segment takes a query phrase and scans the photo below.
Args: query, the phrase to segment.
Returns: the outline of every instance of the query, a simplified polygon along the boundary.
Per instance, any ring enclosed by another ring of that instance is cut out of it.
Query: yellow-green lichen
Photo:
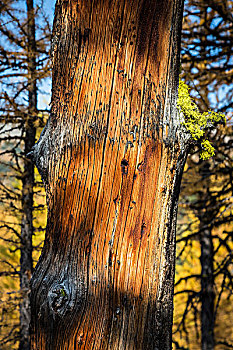
[[[61,287],[60,292],[62,296],[66,296],[65,290],[62,288]]]
[[[201,142],[202,150],[201,155],[200,155],[203,160],[209,159],[210,157],[214,156],[215,152],[214,148],[209,141],[210,140],[204,140]]]
[[[184,124],[186,128],[191,135],[194,140],[200,141],[202,149],[200,156],[204,160],[209,158],[214,155],[214,149],[210,142],[206,139],[204,139],[204,135],[207,127],[221,121],[225,121],[225,117],[223,113],[217,113],[213,111],[209,111],[202,113],[199,110],[197,105],[192,99],[189,94],[189,88],[181,79],[179,83],[178,95],[178,99],[177,103],[178,107],[182,112],[184,116]]]

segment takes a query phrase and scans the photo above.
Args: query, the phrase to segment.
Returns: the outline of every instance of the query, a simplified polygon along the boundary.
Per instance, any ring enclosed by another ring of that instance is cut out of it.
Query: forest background
[[[226,125],[219,126],[217,131],[209,130],[210,137],[215,148],[215,156],[207,161],[200,160],[198,147],[193,148],[187,162],[182,182],[178,217],[176,274],[174,308],[173,349],[233,349],[233,315],[232,311],[233,271],[232,257],[233,199],[232,147],[233,73],[232,39],[233,35],[233,2],[226,0],[187,0],[185,6],[181,50],[181,78],[188,84],[192,96],[202,112],[211,108],[226,114]],[[38,138],[48,117],[51,88],[51,67],[49,58],[51,31],[55,1],[3,0],[0,4],[0,75],[1,79],[0,112],[0,150],[1,154],[0,167],[1,176],[0,185],[0,218],[1,238],[0,255],[1,262],[0,277],[0,317],[1,323],[0,348],[4,350],[11,349],[22,349],[27,347],[29,329],[27,321],[30,316],[28,300],[30,276],[41,252],[46,224],[46,203],[44,190],[39,175],[27,155]]]

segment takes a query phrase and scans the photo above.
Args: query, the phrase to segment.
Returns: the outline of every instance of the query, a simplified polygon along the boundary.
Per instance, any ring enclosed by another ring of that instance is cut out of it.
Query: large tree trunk
[[[33,204],[34,182],[34,165],[31,160],[27,159],[26,156],[32,148],[35,143],[35,135],[36,133],[35,122],[37,110],[37,97],[36,74],[36,50],[34,9],[33,4],[33,0],[26,0],[27,10],[27,32],[28,78],[28,98],[29,102],[28,113],[24,126],[25,127],[24,156],[24,173],[22,179],[22,211],[21,234],[21,246],[20,269],[20,287],[22,299],[20,305],[20,339],[19,350],[30,350],[30,344],[29,327],[30,319],[30,299],[29,295],[30,289],[30,281],[33,269],[32,254],[33,217]]]
[[[48,220],[46,237],[43,252],[32,279],[32,349],[160,349],[171,349],[171,333],[173,306],[173,288],[175,257],[175,226],[179,185],[187,151],[182,139],[181,127],[176,107],[179,63],[179,44],[182,9],[182,0],[120,0],[116,1],[96,0],[64,1],[58,0],[56,4],[53,38],[53,84],[51,117],[34,150],[34,158],[46,185],[48,201]]]

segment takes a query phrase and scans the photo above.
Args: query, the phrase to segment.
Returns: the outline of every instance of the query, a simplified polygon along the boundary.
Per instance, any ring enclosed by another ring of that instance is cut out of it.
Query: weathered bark
[[[48,206],[48,224],[43,252],[32,279],[32,349],[171,349],[171,334],[173,303],[173,288],[175,257],[175,226],[179,185],[187,150],[185,146],[176,104],[179,58],[179,43],[182,8],[182,0],[163,0],[73,1],[57,1],[55,13],[53,36],[53,87],[50,119],[34,151],[34,159],[46,185]]]
[[[20,274],[20,288],[21,292],[20,315],[20,339],[19,350],[30,350],[30,345],[29,327],[30,321],[30,299],[29,295],[30,289],[30,281],[33,269],[32,254],[33,217],[34,169],[34,165],[31,160],[24,157],[24,172],[22,178],[22,211],[21,234],[21,241]],[[27,10],[27,32],[28,78],[28,115],[24,125],[25,129],[24,152],[25,157],[30,152],[35,143],[35,139],[36,131],[34,122],[36,117],[37,109],[37,97],[36,74],[36,51],[35,28],[35,22],[33,0],[26,0]]]

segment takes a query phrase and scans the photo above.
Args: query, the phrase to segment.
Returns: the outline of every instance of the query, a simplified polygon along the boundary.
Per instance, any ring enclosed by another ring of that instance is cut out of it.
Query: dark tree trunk
[[[30,299],[29,295],[30,289],[30,281],[33,269],[32,254],[33,217],[33,198],[34,176],[34,165],[31,160],[27,159],[26,156],[31,150],[35,143],[35,137],[36,133],[35,122],[37,114],[37,97],[36,74],[36,51],[35,28],[35,21],[33,0],[26,0],[27,10],[27,26],[28,70],[28,99],[29,97],[28,114],[24,125],[25,129],[24,154],[24,173],[22,179],[22,212],[21,235],[21,246],[20,269],[20,288],[22,297],[20,307],[20,339],[19,350],[30,350],[30,344],[29,327],[31,314],[30,309]]]
[[[201,253],[200,259],[201,265],[201,328],[202,350],[214,350],[214,336],[215,314],[214,269],[214,251],[212,233],[212,221],[216,214],[215,210],[216,206],[215,197],[211,195],[211,192],[208,185],[203,187],[203,190],[199,192],[197,204],[194,208],[198,214],[199,221]],[[210,166],[208,162],[199,164],[199,171],[203,183],[210,173]]]
[[[43,252],[32,279],[32,349],[151,349],[166,350],[171,348],[171,334],[173,307],[173,289],[175,258],[175,226],[179,186],[187,149],[183,141],[182,129],[176,105],[178,79],[180,30],[182,15],[182,1],[122,0],[115,1],[99,0],[58,0],[56,5],[53,36],[53,83],[51,115],[38,143],[34,148],[34,159],[46,185],[48,208],[48,224]]]
[[[211,231],[209,228],[203,230],[200,240],[201,246],[201,265],[202,269],[201,274],[201,306],[202,304],[201,313],[201,323],[202,345],[202,350],[214,350],[214,304],[215,300],[214,285],[213,259],[213,245]]]

